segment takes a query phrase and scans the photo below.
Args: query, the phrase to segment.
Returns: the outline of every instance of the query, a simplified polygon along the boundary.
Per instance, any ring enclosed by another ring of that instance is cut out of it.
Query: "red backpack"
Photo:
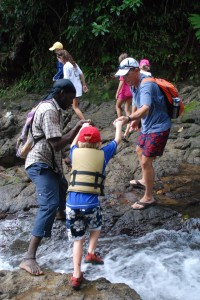
[[[142,80],[142,83],[149,82],[155,82],[159,87],[163,93],[165,97],[167,105],[168,111],[168,113],[171,119],[173,116],[173,107],[174,109],[173,102],[173,98],[179,98],[180,100],[179,113],[178,111],[177,117],[181,115],[183,113],[184,109],[184,105],[181,98],[180,97],[177,88],[171,83],[164,79],[148,77],[147,77]]]

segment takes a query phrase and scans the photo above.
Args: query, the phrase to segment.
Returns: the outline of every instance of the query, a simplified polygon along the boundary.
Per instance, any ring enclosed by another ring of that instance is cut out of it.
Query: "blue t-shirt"
[[[54,75],[53,80],[55,81],[63,78],[63,64],[59,61],[57,61],[57,73]]]
[[[168,130],[171,126],[171,121],[167,111],[166,101],[164,96],[157,84],[153,82],[147,82],[140,84],[137,88],[137,89],[132,91],[133,95],[133,103],[137,108],[138,109],[145,105],[149,106],[150,108],[149,112],[147,116],[141,119],[142,129],[142,133],[146,134],[160,132]],[[141,75],[141,80],[147,76]]]
[[[69,192],[68,194],[66,206],[71,208],[72,209],[84,209],[91,208],[99,206],[99,202],[98,195],[94,194],[77,192]],[[103,175],[105,175],[105,170],[107,165],[109,161],[114,155],[116,151],[117,147],[117,144],[115,140],[114,140],[109,143],[109,144],[105,146],[100,149],[104,152],[104,160],[103,171]],[[73,151],[78,147],[76,145],[71,148],[70,153],[70,157],[72,161],[72,155]]]

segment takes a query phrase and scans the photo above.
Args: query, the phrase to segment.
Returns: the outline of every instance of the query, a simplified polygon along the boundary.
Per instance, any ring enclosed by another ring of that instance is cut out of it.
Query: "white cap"
[[[129,58],[124,59],[120,64],[118,72],[114,75],[117,77],[118,76],[122,76],[126,75],[131,68],[139,68],[139,63],[133,58],[129,57]]]

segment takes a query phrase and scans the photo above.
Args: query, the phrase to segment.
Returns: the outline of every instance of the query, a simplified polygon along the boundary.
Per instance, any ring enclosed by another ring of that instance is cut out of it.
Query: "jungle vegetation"
[[[151,72],[157,76],[164,76],[172,81],[181,81],[189,79],[196,82],[200,67],[200,2],[193,0],[114,0],[97,0],[79,1],[61,0],[57,1],[51,0],[0,0],[0,17],[1,21],[0,28],[0,95],[12,84],[27,92],[41,91],[52,83],[52,78],[56,71],[55,68],[56,58],[49,49],[55,41],[59,41],[63,43],[65,49],[69,51],[83,70],[88,83],[104,78],[111,79],[118,66],[118,56],[123,52],[127,52],[136,59],[148,58],[152,64]]]

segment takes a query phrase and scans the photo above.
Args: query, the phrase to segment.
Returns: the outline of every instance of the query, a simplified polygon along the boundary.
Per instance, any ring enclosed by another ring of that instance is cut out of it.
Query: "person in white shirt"
[[[73,105],[72,106],[76,114],[79,118],[83,120],[85,119],[79,107],[79,99],[82,95],[82,92],[86,93],[88,90],[87,85],[86,87],[85,79],[84,75],[82,71],[71,55],[70,55],[68,51],[64,50],[61,50],[57,52],[57,56],[59,60],[63,63],[63,77],[64,79],[68,79],[72,82],[76,89],[76,96],[73,101]]]

